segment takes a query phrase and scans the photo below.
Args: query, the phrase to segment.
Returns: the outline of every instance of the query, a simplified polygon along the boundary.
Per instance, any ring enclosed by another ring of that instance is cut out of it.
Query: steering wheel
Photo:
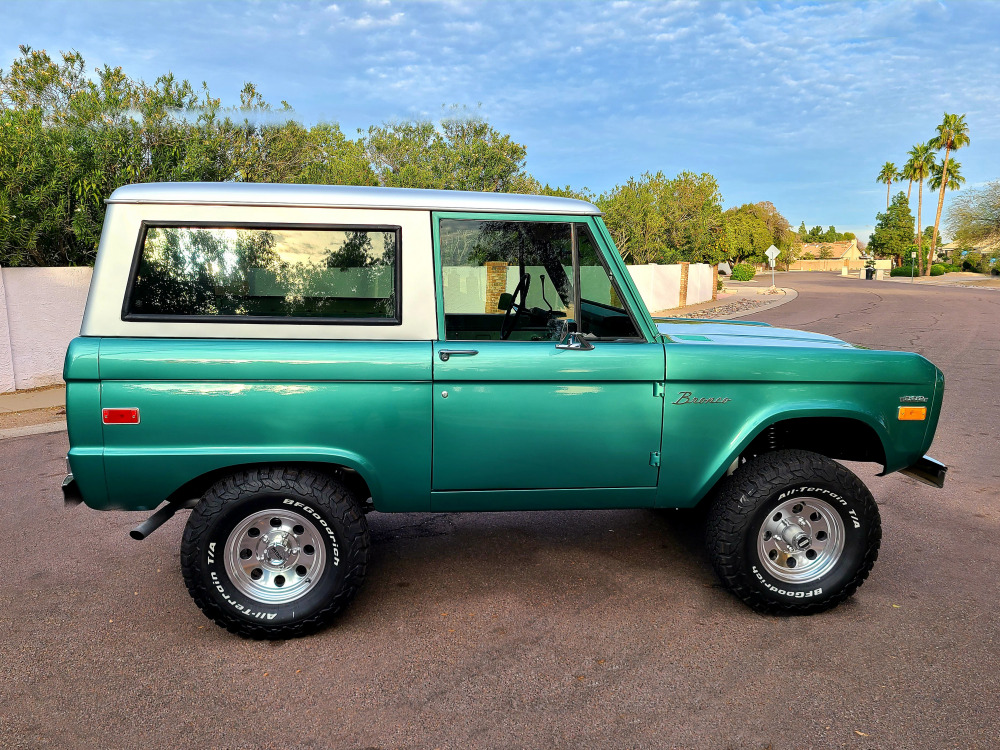
[[[500,330],[500,340],[507,340],[512,332],[517,327],[517,322],[523,312],[527,295],[530,285],[531,278],[529,273],[524,273],[517,285],[512,295],[510,307],[506,309]],[[521,305],[516,302],[520,292],[521,298]],[[513,316],[510,314],[513,310]]]

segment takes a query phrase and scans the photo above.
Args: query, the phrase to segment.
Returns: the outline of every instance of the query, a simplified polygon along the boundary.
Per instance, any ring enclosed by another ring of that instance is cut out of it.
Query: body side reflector
[[[103,408],[102,415],[104,424],[138,424],[140,420],[138,408]]]
[[[922,421],[926,419],[927,407],[922,406],[918,407],[908,406],[900,406],[898,410],[898,419],[902,421]]]

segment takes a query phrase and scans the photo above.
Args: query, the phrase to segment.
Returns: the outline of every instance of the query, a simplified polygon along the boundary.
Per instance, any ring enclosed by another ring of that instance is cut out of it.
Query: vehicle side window
[[[569,223],[441,219],[439,229],[446,339],[548,341],[559,340],[562,319],[573,318],[573,279],[571,229]]]
[[[191,226],[146,226],[123,312],[124,319],[164,318],[249,320],[264,322],[303,318],[323,322],[399,324],[400,234],[399,227]]]
[[[586,224],[560,222],[441,219],[439,231],[446,339],[456,340],[560,341],[564,322],[573,321],[588,338],[610,340],[641,338],[635,323],[623,305],[613,279]],[[581,292],[578,311],[574,290],[573,241],[576,237]]]
[[[580,268],[581,303],[581,330],[592,338],[616,340],[642,338],[635,323],[622,301],[617,284],[604,262],[596,243],[587,227],[581,225],[578,230],[578,252]]]

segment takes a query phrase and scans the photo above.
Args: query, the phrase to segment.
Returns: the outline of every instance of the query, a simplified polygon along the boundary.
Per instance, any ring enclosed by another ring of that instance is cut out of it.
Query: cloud
[[[1000,32],[1000,3],[916,0],[746,3],[649,0],[642,2],[498,2],[370,0],[366,2],[157,3],[47,2],[17,4],[6,36],[52,50],[76,47],[92,65],[106,62],[150,81],[167,69],[196,82],[206,80],[225,105],[234,103],[243,82],[251,79],[270,102],[287,99],[306,121],[341,120],[346,132],[395,117],[438,113],[442,104],[481,102],[493,123],[528,145],[529,166],[544,182],[586,184],[600,191],[647,169],[713,171],[730,203],[770,198],[793,218],[806,217],[813,204],[856,200],[860,207],[879,164],[888,159],[898,161],[914,142],[928,139],[943,110],[968,113],[976,156],[962,159],[969,180],[984,181],[1000,172],[1000,58],[994,48]],[[816,215],[813,223],[838,221]],[[133,30],[145,29],[139,43]],[[852,223],[871,222],[868,214]]]

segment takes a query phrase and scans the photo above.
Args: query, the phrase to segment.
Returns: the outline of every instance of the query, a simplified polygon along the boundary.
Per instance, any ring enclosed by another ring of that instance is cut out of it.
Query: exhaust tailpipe
[[[173,516],[183,505],[169,502],[158,510],[146,520],[130,531],[129,535],[133,539],[139,541],[143,540]]]

